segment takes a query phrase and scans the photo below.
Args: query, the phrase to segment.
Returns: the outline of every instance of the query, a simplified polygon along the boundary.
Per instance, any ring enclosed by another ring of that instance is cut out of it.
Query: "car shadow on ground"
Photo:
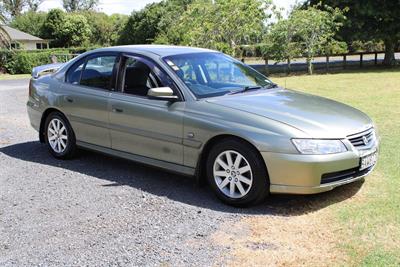
[[[362,186],[363,181],[357,182],[339,187],[329,192],[313,195],[300,196],[292,195],[272,195],[263,203],[257,206],[246,208],[236,208],[225,205],[218,200],[212,193],[207,186],[197,186],[194,179],[153,168],[129,161],[89,151],[80,150],[76,158],[69,160],[58,160],[52,157],[47,150],[46,146],[36,141],[21,143],[6,146],[0,148],[0,152],[8,156],[21,160],[65,169],[104,180],[103,186],[107,187],[120,186],[128,186],[162,197],[166,197],[172,200],[194,206],[222,212],[241,214],[268,214],[282,216],[296,216],[315,211],[345,200],[356,194]]]

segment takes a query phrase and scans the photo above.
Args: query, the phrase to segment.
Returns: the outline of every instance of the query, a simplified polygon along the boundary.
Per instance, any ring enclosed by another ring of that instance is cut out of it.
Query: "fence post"
[[[343,69],[346,69],[347,65],[346,67],[347,63],[347,55],[343,55]]]
[[[363,53],[360,53],[360,68],[362,68],[363,64]]]
[[[377,65],[378,58],[378,54],[376,51],[375,54],[374,64]]]
[[[326,55],[326,71],[328,74],[329,70],[329,55]]]

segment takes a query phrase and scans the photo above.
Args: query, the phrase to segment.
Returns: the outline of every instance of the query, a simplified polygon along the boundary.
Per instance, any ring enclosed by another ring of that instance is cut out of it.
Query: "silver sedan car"
[[[195,176],[198,181],[207,181],[212,189],[221,200],[231,205],[242,206],[260,202],[271,193],[312,194],[330,190],[338,186],[358,180],[370,173],[376,164],[379,139],[373,123],[367,115],[352,107],[324,98],[281,88],[264,76],[243,63],[216,51],[186,47],[145,45],[102,48],[85,53],[67,63],[41,66],[34,69],[29,88],[28,112],[31,124],[39,133],[40,142],[46,143],[51,155],[63,159],[72,157],[78,147],[101,152],[190,176]]]

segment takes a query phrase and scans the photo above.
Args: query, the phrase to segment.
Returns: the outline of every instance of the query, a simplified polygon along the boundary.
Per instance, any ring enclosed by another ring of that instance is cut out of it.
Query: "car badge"
[[[364,145],[367,145],[368,144],[368,140],[366,136],[363,136],[363,141]]]

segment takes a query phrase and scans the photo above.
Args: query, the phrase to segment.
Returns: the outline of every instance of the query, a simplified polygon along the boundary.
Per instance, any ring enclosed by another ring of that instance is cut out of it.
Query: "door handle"
[[[74,100],[70,97],[65,97],[65,99],[67,102],[72,103],[73,101]]]
[[[122,113],[123,111],[123,109],[119,108],[112,108],[112,111],[116,113]]]

